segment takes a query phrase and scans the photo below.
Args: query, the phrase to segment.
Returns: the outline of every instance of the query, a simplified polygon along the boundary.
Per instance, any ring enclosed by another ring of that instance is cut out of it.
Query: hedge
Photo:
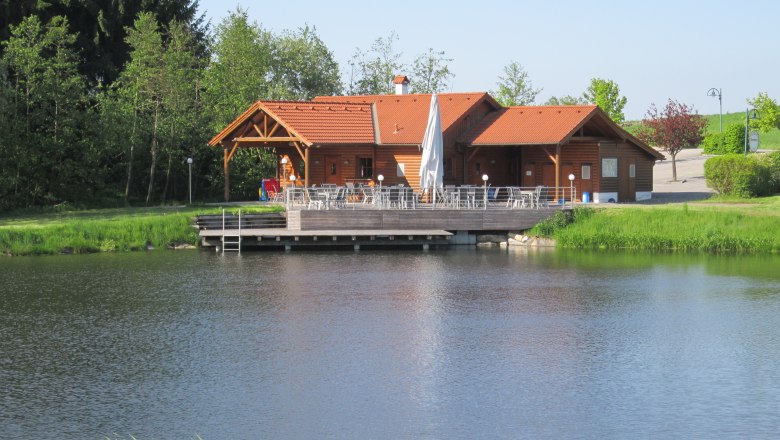
[[[728,154],[709,158],[704,164],[704,175],[708,186],[723,195],[730,195],[747,198],[771,195],[778,189],[772,175],[772,160],[780,160],[769,155],[757,155]]]

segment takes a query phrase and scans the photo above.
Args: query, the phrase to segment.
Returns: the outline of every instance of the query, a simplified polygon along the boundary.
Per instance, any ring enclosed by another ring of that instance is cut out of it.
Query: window
[[[586,180],[590,180],[591,176],[590,177],[591,171],[591,165],[587,164],[588,165],[582,165],[581,170],[581,179]]]
[[[618,173],[618,158],[602,158],[602,177],[607,178],[612,178],[617,177]]]
[[[635,178],[636,176],[636,167],[633,163],[629,165],[629,177],[631,178]]]
[[[330,174],[332,175],[336,175],[337,173],[337,165],[334,163],[332,163],[330,169]]]
[[[359,178],[364,179],[368,179],[373,178],[373,162],[372,158],[358,158],[358,174]]]
[[[452,170],[452,159],[448,158],[444,158],[443,165],[443,177],[449,177],[453,175]]]
[[[405,177],[405,164],[401,163],[398,163],[397,168],[397,177]]]

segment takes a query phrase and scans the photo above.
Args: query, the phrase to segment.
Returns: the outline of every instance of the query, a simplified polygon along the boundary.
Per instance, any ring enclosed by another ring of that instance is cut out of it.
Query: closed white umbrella
[[[433,202],[435,207],[436,197],[436,193],[435,188],[439,188],[443,186],[443,138],[440,113],[437,95],[432,94],[428,120],[422,144],[422,154],[420,168],[420,186],[421,190],[426,190],[433,189]]]

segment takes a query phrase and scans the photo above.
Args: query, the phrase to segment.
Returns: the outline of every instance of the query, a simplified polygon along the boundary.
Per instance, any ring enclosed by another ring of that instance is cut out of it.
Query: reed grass
[[[597,209],[590,216],[583,216],[575,222],[553,232],[552,236],[560,247],[587,249],[621,249],[723,253],[780,253],[780,211],[774,201],[757,204],[756,209],[742,206],[690,205],[657,207]]]
[[[0,219],[0,255],[37,255],[70,253],[118,252],[165,248],[173,246],[198,244],[198,232],[193,226],[194,216],[201,214],[219,214],[223,209],[216,207],[163,207],[159,208],[128,208],[78,211],[33,215],[28,212],[6,215]],[[241,213],[281,211],[281,207],[271,206],[267,207],[241,207]],[[231,207],[228,212],[238,211],[238,207]]]

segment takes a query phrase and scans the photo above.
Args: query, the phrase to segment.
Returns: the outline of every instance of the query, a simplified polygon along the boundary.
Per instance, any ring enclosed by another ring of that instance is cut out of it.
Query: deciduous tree
[[[319,95],[327,96],[340,94],[343,88],[338,65],[332,53],[318,35],[315,28],[307,25],[295,31],[287,31],[273,41],[273,52],[272,79],[273,94],[281,98],[292,100],[307,100]]]
[[[664,109],[659,111],[653,103],[642,122],[642,126],[637,134],[640,139],[651,145],[661,149],[670,154],[672,158],[673,181],[677,181],[676,162],[676,155],[684,148],[698,146],[704,136],[706,121],[702,116],[694,112],[694,107],[669,99]]]
[[[395,32],[391,32],[387,38],[378,38],[372,44],[369,50],[365,51],[357,48],[350,63],[351,68],[348,92],[351,95],[374,94],[387,94],[392,93],[392,80],[394,76],[402,71],[403,67],[401,60],[402,53],[395,51],[394,44],[399,38]]]
[[[412,72],[411,88],[414,93],[438,93],[446,90],[449,86],[450,79],[454,76],[449,70],[448,63],[454,60],[447,58],[444,51],[434,51],[431,47],[427,52],[419,55],[413,63]]]
[[[584,98],[580,97],[575,97],[570,95],[566,95],[561,97],[557,97],[553,96],[546,101],[544,105],[582,105],[589,103]]]
[[[767,92],[760,92],[754,99],[748,100],[748,104],[755,108],[759,114],[759,118],[751,121],[751,126],[756,127],[763,132],[767,132],[775,128],[780,128],[780,107],[776,101],[768,96]]]
[[[620,96],[620,90],[618,85],[613,81],[600,78],[593,78],[589,87],[583,94],[583,98],[586,102],[598,105],[601,109],[607,113],[614,122],[618,123],[622,123],[625,119],[623,111],[627,101],[626,96]]]
[[[490,92],[503,106],[515,106],[532,105],[542,89],[534,89],[531,80],[522,65],[515,61],[504,67],[504,75],[499,77],[498,90]]]

